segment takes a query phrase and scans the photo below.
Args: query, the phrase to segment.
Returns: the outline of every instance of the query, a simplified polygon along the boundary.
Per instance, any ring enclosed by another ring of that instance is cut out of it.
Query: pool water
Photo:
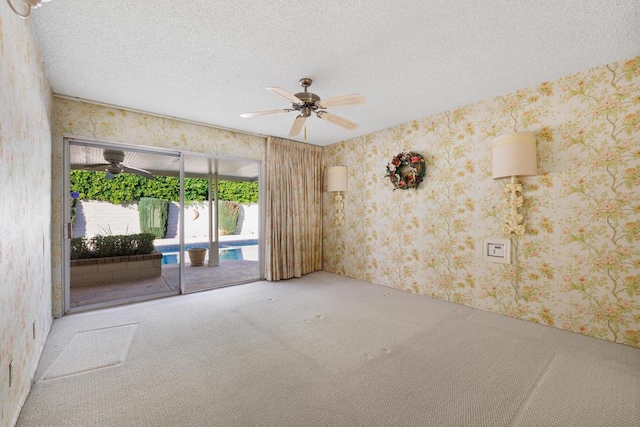
[[[242,249],[238,248],[236,249],[227,249],[219,251],[219,260],[243,260]],[[162,262],[163,265],[168,264],[178,264],[178,252],[174,253],[163,253]],[[188,258],[188,254],[184,255]]]
[[[258,260],[257,257],[258,240],[244,240],[232,242],[219,243],[219,260]],[[156,250],[160,251],[163,255],[162,260],[162,265],[177,264],[179,260],[180,245],[165,245],[163,246],[156,246]],[[184,245],[186,250],[193,248],[208,248],[208,243],[193,243]],[[185,259],[188,259],[188,255],[185,251]]]

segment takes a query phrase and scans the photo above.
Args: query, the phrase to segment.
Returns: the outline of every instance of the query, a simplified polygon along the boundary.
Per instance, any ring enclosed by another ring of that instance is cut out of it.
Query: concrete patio
[[[116,303],[154,298],[178,294],[180,289],[179,282],[179,264],[174,264],[162,265],[162,276],[154,278],[131,281],[122,281],[105,285],[85,286],[71,289],[70,304],[71,309],[84,308],[91,308],[95,305],[103,305],[107,303]],[[215,267],[202,266],[198,267],[191,267],[189,263],[186,264],[186,279],[185,292],[189,293],[253,281],[260,280],[259,262],[251,260],[221,260],[219,266]]]
[[[153,278],[136,280],[124,280],[102,285],[75,287],[71,288],[70,297],[70,309],[75,311],[115,304],[157,298],[179,294],[180,290],[179,273],[179,264],[163,264],[161,276]],[[204,266],[192,267],[187,258],[186,267],[185,293],[195,292],[260,280],[262,275],[259,269],[259,252],[257,246],[244,246],[242,250],[243,260],[220,259],[219,266],[208,268],[206,260]],[[227,235],[219,237],[220,243],[228,247],[235,247],[234,243],[254,239],[255,235]],[[179,238],[170,238],[166,239],[156,239],[154,243],[156,247],[179,244]],[[202,238],[193,237],[184,239],[186,244],[202,242]]]

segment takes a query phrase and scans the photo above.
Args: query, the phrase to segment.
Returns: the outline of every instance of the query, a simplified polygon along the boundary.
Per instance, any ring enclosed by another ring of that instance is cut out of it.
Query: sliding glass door
[[[65,146],[66,167],[69,178],[66,184],[65,221],[66,238],[63,249],[65,256],[65,312],[136,301],[181,293],[193,292],[257,280],[261,278],[259,263],[260,216],[258,206],[259,162],[135,146],[68,139]]]

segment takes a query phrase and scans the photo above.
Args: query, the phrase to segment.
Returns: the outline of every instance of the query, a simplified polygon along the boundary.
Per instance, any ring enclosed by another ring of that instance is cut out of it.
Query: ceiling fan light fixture
[[[120,163],[124,161],[125,156],[123,151],[115,150],[105,150],[103,154],[104,160],[110,163]]]
[[[308,118],[311,114],[312,110],[310,107],[305,107],[307,106],[303,107],[300,110],[301,115],[306,118],[307,116]]]

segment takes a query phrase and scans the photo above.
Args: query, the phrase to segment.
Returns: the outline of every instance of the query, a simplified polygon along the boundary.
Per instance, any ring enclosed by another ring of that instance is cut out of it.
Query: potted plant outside
[[[192,248],[187,250],[189,255],[190,263],[192,267],[203,266],[207,250],[206,248]]]

